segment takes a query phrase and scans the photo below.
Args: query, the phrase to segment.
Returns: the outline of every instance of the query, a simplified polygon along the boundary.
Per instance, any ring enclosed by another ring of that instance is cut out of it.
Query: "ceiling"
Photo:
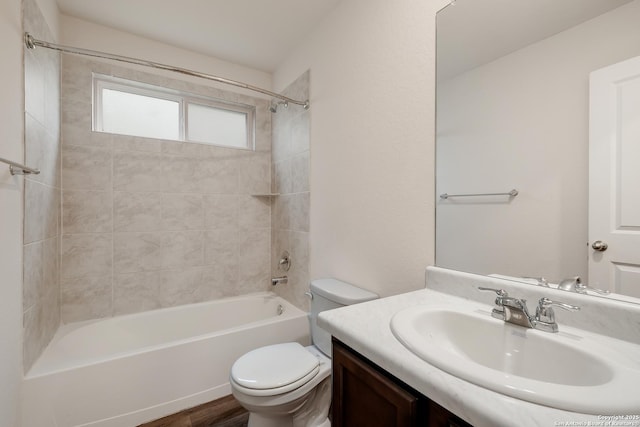
[[[200,53],[267,72],[272,72],[286,57],[320,22],[341,0],[128,0],[57,0],[61,13]]]
[[[437,14],[438,78],[443,79],[452,77],[563,31],[634,0],[457,0],[454,5],[450,5]]]

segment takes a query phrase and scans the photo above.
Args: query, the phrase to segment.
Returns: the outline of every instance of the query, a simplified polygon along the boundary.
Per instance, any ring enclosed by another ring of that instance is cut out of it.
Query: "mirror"
[[[589,77],[591,72],[640,55],[640,0],[458,0],[439,12],[437,19],[437,40],[436,233],[436,264],[441,267],[482,274],[498,274],[514,277],[544,277],[553,284],[572,276],[580,276],[586,284],[607,289],[611,286],[588,281],[589,259],[595,257],[588,234],[589,186]],[[477,195],[509,192],[517,189],[518,195]],[[628,296],[610,295],[615,298],[640,302]],[[453,197],[458,194],[475,196]],[[445,199],[438,195],[453,195]]]

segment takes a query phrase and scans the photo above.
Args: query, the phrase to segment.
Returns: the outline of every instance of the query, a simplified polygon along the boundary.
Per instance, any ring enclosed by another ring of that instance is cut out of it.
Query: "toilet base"
[[[331,401],[331,377],[328,377],[319,384],[307,395],[303,399],[299,406],[294,409],[290,406],[286,405],[278,409],[275,408],[265,411],[265,408],[254,408],[245,406],[250,411],[248,427],[330,427],[331,423],[327,418]],[[253,411],[252,409],[260,410],[257,412]]]

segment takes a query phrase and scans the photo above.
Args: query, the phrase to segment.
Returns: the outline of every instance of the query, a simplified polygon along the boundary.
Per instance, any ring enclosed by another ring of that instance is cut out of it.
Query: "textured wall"
[[[274,75],[274,90],[281,90],[307,69],[311,69],[310,150],[310,179],[311,193],[310,216],[310,278],[334,276],[383,295],[400,293],[424,287],[424,267],[434,263],[434,188],[435,12],[449,1],[377,0],[343,0],[279,67]]]
[[[60,240],[60,199],[61,195],[60,164],[60,55],[54,51],[43,49],[25,50],[24,57],[25,91],[25,164],[41,169],[40,175],[25,175],[23,287],[23,319],[24,343],[23,362],[25,373],[48,344],[60,323],[59,284]],[[56,41],[35,0],[25,0],[23,4],[24,29],[39,39]]]
[[[309,175],[310,131],[310,112],[297,105],[290,105],[287,109],[280,105],[276,114],[272,115],[273,131],[272,144],[273,172],[272,191],[281,195],[273,198],[272,231],[272,275],[277,276],[288,275],[289,284],[276,286],[275,291],[302,309],[308,310],[308,298],[303,294],[309,289],[309,216],[310,198]],[[282,93],[287,96],[297,100],[305,100],[309,98],[310,73],[308,70],[287,87]],[[292,262],[291,269],[287,272],[278,269],[278,263],[284,250],[289,252]]]
[[[63,180],[63,228],[61,282],[62,320],[68,322],[129,313],[195,302],[268,289],[270,272],[270,207],[268,199],[250,196],[255,193],[268,193],[270,188],[271,120],[267,101],[243,95],[63,54],[62,90]],[[92,71],[256,106],[256,151],[240,150],[199,144],[91,132],[91,75]]]

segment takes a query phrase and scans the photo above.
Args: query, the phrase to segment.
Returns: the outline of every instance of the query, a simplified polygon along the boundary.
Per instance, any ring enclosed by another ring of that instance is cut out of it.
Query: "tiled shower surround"
[[[24,56],[25,86],[25,164],[41,169],[40,175],[24,175],[25,190],[24,197],[23,300],[23,364],[25,372],[29,369],[53,336],[60,322],[59,286],[60,234],[60,109],[59,104],[60,82],[60,56],[57,52],[42,50],[35,51],[25,50]],[[35,0],[25,0],[23,4],[24,30],[30,32],[36,39],[54,40]]]
[[[271,114],[266,100],[133,70],[120,66],[65,54],[62,58],[62,176],[61,315],[63,322],[68,322],[124,314],[270,289],[270,268],[271,211],[269,198],[251,195],[269,193],[271,182]],[[92,72],[115,76],[192,93],[256,106],[255,151],[227,148],[216,146],[91,132]]]
[[[273,160],[273,170],[272,191],[280,195],[273,198],[272,229],[272,272],[273,276],[289,275],[289,284],[276,286],[275,292],[302,309],[308,312],[309,304],[308,299],[305,295],[309,288],[309,216],[310,196],[309,173],[310,135],[310,113],[298,105],[291,105],[285,109],[281,104],[272,118],[273,136],[272,140]],[[291,98],[303,100],[309,99],[310,72],[306,71],[281,93]],[[278,262],[284,249],[289,252],[292,262],[291,269],[287,272],[278,270]]]

